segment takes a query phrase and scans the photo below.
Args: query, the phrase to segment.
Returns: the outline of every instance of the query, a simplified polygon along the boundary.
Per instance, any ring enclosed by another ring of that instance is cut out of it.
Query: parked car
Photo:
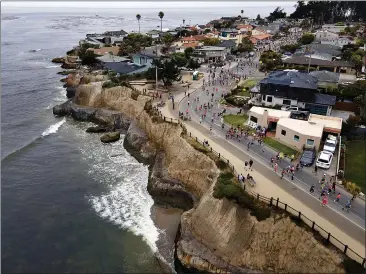
[[[337,143],[337,141],[332,139],[327,139],[324,144],[323,149],[324,151],[328,151],[332,153],[334,153],[336,149]]]
[[[316,161],[316,166],[326,169],[329,169],[333,158],[333,154],[331,152],[325,151],[321,151]]]
[[[299,111],[299,108],[296,106],[283,106],[282,105],[281,110],[290,111]]]
[[[316,151],[313,149],[305,149],[302,154],[300,160],[300,164],[303,166],[312,166],[315,160],[316,156]]]

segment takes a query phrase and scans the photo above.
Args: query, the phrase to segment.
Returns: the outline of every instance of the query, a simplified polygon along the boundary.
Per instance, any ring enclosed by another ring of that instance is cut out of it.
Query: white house
[[[351,44],[355,44],[355,41],[350,39],[347,37],[340,37],[336,39],[323,40],[322,39],[321,44],[327,44],[342,47],[345,45]]]

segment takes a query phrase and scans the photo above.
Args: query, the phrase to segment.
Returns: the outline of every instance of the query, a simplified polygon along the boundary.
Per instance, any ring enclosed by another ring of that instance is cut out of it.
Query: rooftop
[[[271,73],[266,77],[266,78],[260,81],[260,84],[272,84],[283,85],[291,87],[299,88],[312,89],[316,90],[317,88],[317,78],[308,74],[294,71],[275,71]]]
[[[281,118],[277,123],[278,127],[280,125],[291,130],[299,133],[302,135],[310,136],[319,137],[321,138],[323,134],[323,130],[324,126],[323,124],[306,121],[302,120],[287,118]]]
[[[105,62],[124,62],[129,61],[131,60],[127,57],[123,57],[112,55],[109,53],[108,53],[104,55],[96,58],[97,59],[100,61]]]
[[[89,47],[88,51],[93,51],[94,53],[94,54],[102,56],[109,53],[112,53],[112,55],[117,55],[120,49],[120,47],[118,46],[113,46],[111,47],[103,47],[98,49],[90,48]]]
[[[329,72],[331,71],[320,70],[322,71],[313,71],[309,73],[311,75],[317,78],[319,82],[320,81],[323,82],[338,83],[340,75],[339,73]]]
[[[139,71],[143,68],[148,68],[145,66],[140,66],[136,64],[132,63],[122,62],[115,63],[117,62],[108,62],[104,64],[105,67],[120,74],[127,74]]]
[[[254,113],[259,115],[263,115],[265,110],[269,111],[268,112],[268,116],[276,118],[289,117],[290,117],[291,113],[290,111],[286,111],[274,109],[261,107],[253,106],[249,111],[249,113]]]
[[[313,114],[310,114],[308,121],[310,122],[314,122],[317,124],[321,124],[326,128],[332,129],[340,132],[342,128],[342,118],[330,116],[326,116]]]
[[[253,35],[252,38],[254,38],[258,40],[268,39],[269,38],[273,36],[269,34],[261,34],[259,35]]]
[[[236,46],[236,42],[233,40],[226,40],[224,41],[218,45],[218,47],[222,47],[227,48],[235,47]]]
[[[346,67],[353,67],[355,66],[351,63],[346,61],[332,61],[317,59],[313,59],[313,57],[310,61],[310,66],[314,65],[317,66],[337,67],[339,66]],[[283,63],[293,64],[304,65],[308,65],[309,63],[309,57],[297,56],[289,58],[283,60]]]
[[[336,96],[332,95],[325,94],[319,93],[315,93],[314,102],[316,104],[326,105],[330,106],[334,106],[336,102]]]
[[[195,50],[200,51],[224,51],[225,49],[226,48],[215,46],[204,46],[201,48]]]

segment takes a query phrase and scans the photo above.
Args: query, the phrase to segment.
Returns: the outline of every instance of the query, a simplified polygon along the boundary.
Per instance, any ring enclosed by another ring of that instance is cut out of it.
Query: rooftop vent
[[[291,84],[294,84],[294,82],[295,81],[291,80]]]

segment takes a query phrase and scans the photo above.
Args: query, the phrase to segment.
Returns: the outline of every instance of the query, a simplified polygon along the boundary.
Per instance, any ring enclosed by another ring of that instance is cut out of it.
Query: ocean
[[[104,11],[99,9],[94,11],[50,12],[27,12],[2,14],[1,28],[2,116],[1,133],[2,197],[2,273],[33,273],[50,272],[54,273],[71,272],[99,273],[106,272],[145,273],[160,273],[161,269],[154,255],[158,253],[158,243],[164,242],[166,230],[156,226],[152,218],[153,201],[147,191],[148,167],[138,162],[123,149],[123,140],[106,146],[100,142],[98,134],[88,134],[84,131],[91,124],[76,122],[69,118],[54,118],[51,107],[66,101],[66,92],[60,80],[63,76],[56,74],[61,70],[58,64],[51,63],[52,58],[62,56],[89,33],[123,29],[129,32],[137,30],[136,13],[142,14],[141,32],[156,28],[160,21],[155,10],[134,10]],[[203,24],[222,15],[222,8],[202,11],[193,8],[164,10],[163,28],[179,26],[183,17],[192,23]]]

